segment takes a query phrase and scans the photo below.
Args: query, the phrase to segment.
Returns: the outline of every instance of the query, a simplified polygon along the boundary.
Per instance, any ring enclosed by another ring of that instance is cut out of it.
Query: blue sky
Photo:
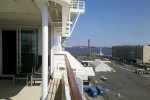
[[[86,9],[84,14],[80,16],[80,17],[70,38],[67,39],[66,44],[67,45],[87,45],[87,42],[89,38],[91,41],[91,45],[94,46],[108,46],[108,47],[116,45],[145,45],[150,44],[150,0],[85,0],[86,2]]]

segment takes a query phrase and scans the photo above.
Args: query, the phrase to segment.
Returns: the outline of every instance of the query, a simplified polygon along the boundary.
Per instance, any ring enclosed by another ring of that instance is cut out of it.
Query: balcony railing
[[[83,10],[85,9],[85,2],[83,1],[72,1],[71,3],[71,7],[72,9]]]
[[[73,73],[73,71],[70,64],[68,59],[66,55],[64,55],[66,64],[67,73],[69,85],[70,86],[71,98],[73,100],[82,100],[82,96],[81,95],[78,87],[76,82],[75,77]]]
[[[54,55],[58,57],[61,58],[59,59],[57,57],[57,60],[59,60],[58,63],[59,61],[60,63],[60,59],[62,59],[62,61],[63,59],[66,67],[62,74],[63,84],[63,89],[61,90],[65,91],[61,93],[66,97],[63,97],[67,100],[71,100],[69,99],[74,100],[89,100],[87,94],[86,96],[86,92],[85,94],[81,88],[81,91],[78,87],[78,85],[82,85],[79,83],[78,84],[75,77],[79,77],[75,75],[77,74],[75,74],[76,72],[72,70],[72,69],[74,65],[72,65],[72,61],[75,62],[72,60],[76,60],[75,59],[71,59],[71,54],[70,56],[69,53],[68,53],[64,51],[65,52],[58,53]],[[71,63],[70,61],[71,60]],[[76,66],[76,63],[75,64]]]

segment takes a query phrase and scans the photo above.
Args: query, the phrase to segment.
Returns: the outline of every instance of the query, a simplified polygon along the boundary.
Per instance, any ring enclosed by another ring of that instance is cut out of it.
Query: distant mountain
[[[89,54],[88,47],[86,46],[73,46],[71,47],[65,47],[65,50],[71,53],[71,54],[75,56],[80,55],[88,55]],[[106,56],[111,56],[112,54],[112,48],[110,47],[91,47],[91,53],[95,53],[100,54],[100,49],[102,53]]]

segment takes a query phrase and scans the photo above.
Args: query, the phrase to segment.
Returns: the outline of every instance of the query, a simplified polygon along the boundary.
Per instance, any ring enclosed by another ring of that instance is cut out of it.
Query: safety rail
[[[63,89],[61,89],[65,92],[62,92],[65,97],[64,96],[65,100],[71,100],[70,91],[70,89],[68,81],[67,72],[65,71],[63,75]]]
[[[64,55],[66,64],[67,73],[69,85],[70,86],[71,98],[73,100],[82,100],[82,97],[78,88],[77,84],[75,80],[75,75],[74,77],[73,71],[70,64],[68,59],[66,55]]]
[[[88,96],[84,93],[83,92],[82,96],[77,85],[76,78],[75,80],[75,75],[72,69],[70,61],[69,62],[70,57],[66,52],[62,52],[60,55],[60,53],[56,54],[53,55],[57,55],[64,56],[65,63],[66,67],[66,69],[63,74],[62,79],[63,77],[64,88],[64,92],[66,92],[62,94],[65,94],[65,99],[67,100],[71,100],[69,99],[74,100],[89,100]]]
[[[72,1],[71,4],[71,8],[76,9],[80,9],[84,10],[85,8],[85,2],[83,1]]]

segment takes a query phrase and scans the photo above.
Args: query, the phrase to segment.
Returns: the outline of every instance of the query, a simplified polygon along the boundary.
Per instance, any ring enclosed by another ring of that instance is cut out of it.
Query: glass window
[[[37,31],[35,30],[27,30],[23,29],[22,28],[21,32],[20,36],[21,34],[19,41],[20,39],[19,43],[20,41],[19,45],[20,44],[19,50],[20,52],[20,56],[21,60],[19,65],[21,65],[17,68],[19,68],[19,72],[22,73],[31,73],[33,70],[34,69],[37,67],[38,51],[38,42]]]

